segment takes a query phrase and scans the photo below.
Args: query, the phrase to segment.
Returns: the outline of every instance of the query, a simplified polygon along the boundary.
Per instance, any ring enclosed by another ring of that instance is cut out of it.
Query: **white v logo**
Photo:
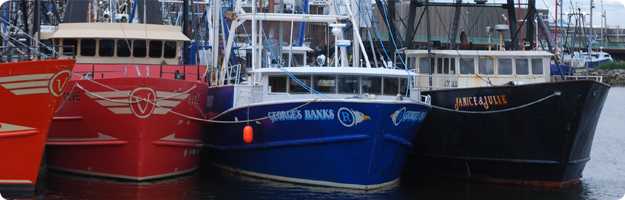
[[[152,93],[148,93],[145,99],[138,97],[135,96],[135,100],[137,101],[137,105],[141,114],[145,114],[146,112],[146,111],[152,102],[149,102],[152,96]],[[142,106],[141,102],[145,103]]]

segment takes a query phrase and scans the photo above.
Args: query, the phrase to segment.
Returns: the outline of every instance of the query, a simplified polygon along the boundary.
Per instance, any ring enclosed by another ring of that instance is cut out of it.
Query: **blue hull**
[[[286,112],[307,102],[303,101],[258,105],[232,110],[216,119],[225,121],[242,120],[249,119],[270,116],[259,123],[250,123],[254,130],[254,141],[250,144],[245,144],[242,139],[243,127],[247,124],[211,124],[204,136],[208,154],[208,160],[212,160],[217,166],[252,176],[290,182],[357,189],[373,189],[393,183],[398,180],[407,154],[411,149],[413,140],[430,106],[412,103],[388,102],[357,100],[324,100],[310,103],[294,111]]]
[[[613,62],[613,61],[606,59],[607,60],[603,60],[591,61],[587,62],[588,67],[591,68],[596,68],[600,66],[601,65],[608,63]]]

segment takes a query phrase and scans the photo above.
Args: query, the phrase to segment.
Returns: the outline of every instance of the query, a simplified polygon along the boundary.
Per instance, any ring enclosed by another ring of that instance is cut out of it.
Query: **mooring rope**
[[[431,104],[432,108],[450,112],[454,112],[468,114],[490,114],[506,112],[513,111],[525,108],[544,101],[556,96],[560,96],[562,94],[560,91],[556,91],[551,94],[547,96],[525,104],[513,107],[503,109],[499,110],[487,111],[469,111],[457,110],[444,107]]]
[[[123,101],[106,98],[96,93],[91,92],[87,90],[81,85],[79,83],[75,83],[70,92],[74,90],[75,86],[82,90],[89,93],[90,95],[103,99],[107,99],[117,103],[122,103],[129,104],[138,102],[136,101]],[[170,99],[180,96],[188,94],[198,86],[194,84],[193,86],[192,86],[188,89],[178,93],[174,92],[176,94],[159,98],[163,100]],[[96,81],[91,79],[80,79],[82,80],[86,80],[90,82],[106,88],[113,91],[121,91],[117,89],[102,83]],[[79,74],[75,73],[73,73],[80,76],[84,78],[85,77]]]
[[[270,116],[266,115],[265,116],[253,119],[241,120],[230,121],[218,120],[213,120],[216,118],[210,119],[203,119],[194,117],[187,115],[171,110],[170,111],[171,113],[181,117],[197,121],[205,122],[210,123],[231,124],[249,123],[251,122],[262,121],[270,118]],[[287,112],[291,112],[299,109],[307,105],[318,101],[318,99],[313,99],[311,100],[306,102],[300,105],[286,111]],[[225,111],[215,116],[220,116],[228,111]],[[151,102],[149,102],[155,105],[160,107],[160,106]],[[248,108],[248,116],[249,114],[249,106]]]
[[[261,117],[253,119],[228,121],[220,120],[215,120],[215,118],[229,111],[225,111],[217,115],[212,119],[204,119],[195,117],[185,114],[174,111],[173,107],[169,112],[180,117],[186,118],[191,120],[205,122],[209,123],[232,124],[248,123],[253,122],[265,120],[270,118],[268,115]],[[133,96],[127,100],[120,100],[108,98],[88,90],[78,83],[76,83],[75,86],[82,90],[87,94],[106,101],[117,103],[129,104],[136,103],[142,101],[152,104],[157,107],[162,108],[163,106],[151,100],[136,96]],[[316,98],[305,102],[291,109],[287,110],[289,112],[297,110],[303,107],[319,100]],[[89,79],[89,80],[105,87],[111,89],[115,91],[119,91],[119,90],[98,82]],[[180,94],[174,95],[164,98],[159,98],[162,99],[172,98],[181,94],[186,94],[181,92]],[[190,91],[196,87],[195,85],[186,92]],[[134,101],[130,101],[129,99],[134,99]]]

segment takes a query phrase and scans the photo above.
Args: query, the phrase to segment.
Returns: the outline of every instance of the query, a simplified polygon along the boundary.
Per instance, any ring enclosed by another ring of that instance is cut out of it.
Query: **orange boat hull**
[[[66,86],[72,76],[71,71],[75,63],[71,60],[42,60],[0,64],[0,193],[21,190],[32,191],[36,184],[45,143],[52,118]]]

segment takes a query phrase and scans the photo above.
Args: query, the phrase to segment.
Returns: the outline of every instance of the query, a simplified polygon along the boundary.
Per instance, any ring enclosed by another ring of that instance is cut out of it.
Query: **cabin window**
[[[381,77],[362,77],[362,93],[373,94],[375,94],[380,95],[382,91],[382,82]]]
[[[512,59],[508,58],[502,58],[498,59],[498,74],[505,75],[511,75],[512,73]]]
[[[110,39],[101,39],[99,42],[99,47],[98,52],[99,56],[104,57],[111,57],[114,55],[115,41]]]
[[[518,75],[525,75],[529,74],[529,70],[528,61],[527,59],[516,59],[515,62],[516,67],[515,67],[517,76]]]
[[[532,74],[536,74],[538,75],[543,74],[543,59],[532,59]]]
[[[399,80],[398,78],[386,77],[382,80],[384,81],[383,87],[384,85],[384,89],[383,91],[385,95],[392,95],[394,96],[398,94],[399,86]]]
[[[481,74],[485,74],[489,75],[490,74],[494,74],[494,70],[493,59],[485,57],[480,57],[479,60],[478,72]]]
[[[74,56],[76,55],[77,45],[77,40],[75,39],[63,39],[62,50],[63,48],[63,55],[66,56]]]
[[[404,78],[400,78],[400,83],[399,92],[401,95],[405,95],[407,94],[408,84],[408,79]]]
[[[133,43],[133,56],[135,57],[139,57],[141,58],[146,57],[146,49],[147,51],[146,45],[146,41],[144,40],[135,40]]]
[[[80,46],[80,55],[83,56],[95,56],[96,50],[96,40],[94,39],[81,39]]]
[[[359,77],[355,76],[339,76],[338,79],[338,92],[342,94],[359,94],[360,92],[360,81]]]
[[[410,68],[415,68],[416,66],[416,62],[417,58],[415,57],[408,57],[407,60],[408,60],[408,64]]]
[[[419,73],[424,74],[428,74],[432,73],[432,63],[430,58],[426,58],[424,57],[419,59]]]
[[[437,58],[437,68],[436,73],[439,74],[443,73],[443,68],[445,67],[444,65],[444,61],[443,63],[444,58]]]
[[[164,44],[164,58],[175,58],[176,56],[176,52],[177,46],[175,41],[166,41]]]
[[[456,74],[455,62],[455,58],[450,58],[449,61],[450,62],[449,65],[449,72],[447,73],[452,74]]]
[[[312,86],[311,85],[311,77],[309,76],[303,76],[299,75],[301,76],[295,76],[297,79],[297,81],[293,79],[289,79],[289,93],[300,94],[310,93],[310,91],[299,84],[304,84],[308,87]]]
[[[160,58],[162,57],[163,43],[162,41],[150,41],[149,44],[149,57],[154,58]]]
[[[287,77],[285,76],[269,76],[269,85],[271,89],[271,92],[278,93],[283,93],[287,92]]]
[[[455,74],[455,59],[453,58],[438,58],[437,61],[437,69],[436,73],[439,74]]]
[[[475,72],[474,66],[475,67],[473,58],[460,58],[460,73],[463,74],[474,74]]]
[[[129,57],[131,52],[131,50],[130,49],[132,45],[131,41],[127,40],[118,40],[117,43],[117,56],[120,57]]]
[[[317,91],[323,93],[336,93],[336,85],[337,87],[336,81],[336,77],[334,76],[315,76],[313,77],[314,89]]]

